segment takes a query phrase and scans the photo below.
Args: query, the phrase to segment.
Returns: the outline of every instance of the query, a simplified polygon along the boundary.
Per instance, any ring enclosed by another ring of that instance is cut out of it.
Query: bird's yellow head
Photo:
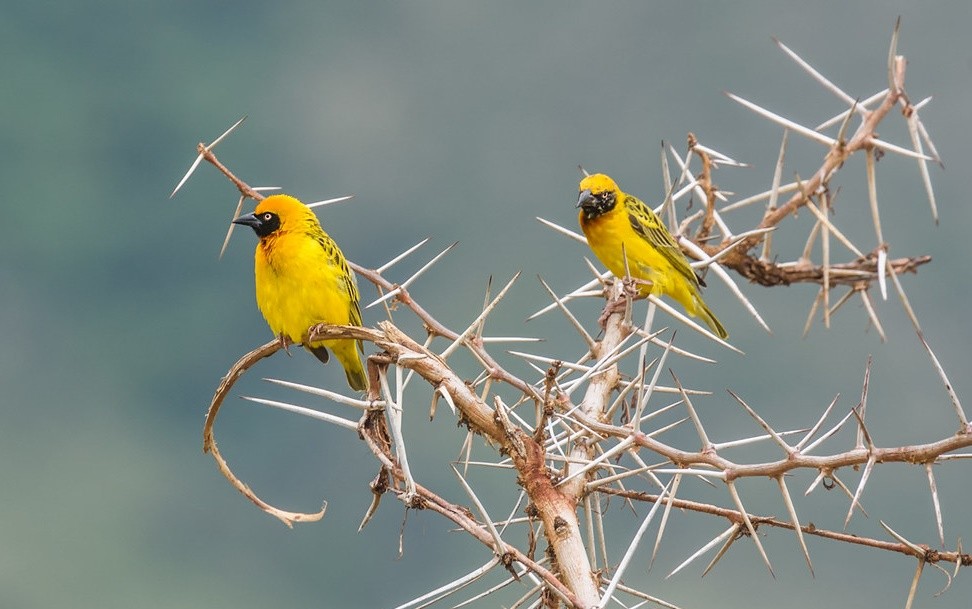
[[[593,174],[582,179],[579,185],[579,194],[577,204],[587,219],[592,219],[610,211],[615,207],[621,192],[614,180],[605,174]]]
[[[286,232],[308,224],[319,224],[311,209],[295,198],[287,195],[278,194],[267,197],[258,204],[253,213],[244,215],[234,219],[232,223],[250,226],[261,239],[276,233]]]

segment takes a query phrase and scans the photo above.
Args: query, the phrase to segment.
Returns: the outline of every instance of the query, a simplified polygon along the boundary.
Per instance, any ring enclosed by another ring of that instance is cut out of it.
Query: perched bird
[[[702,299],[700,286],[705,285],[692,269],[672,236],[652,209],[635,197],[622,191],[611,178],[602,173],[586,176],[579,184],[579,222],[591,248],[600,261],[617,277],[624,278],[628,272],[632,278],[651,283],[640,288],[640,294],[667,294],[680,303],[690,315],[701,317],[713,332],[724,340],[729,334]]]
[[[266,198],[257,205],[254,212],[234,219],[232,223],[250,226],[259,238],[255,253],[255,279],[257,304],[274,335],[296,344],[301,343],[324,364],[329,360],[328,349],[334,352],[344,369],[351,388],[360,391],[368,389],[368,381],[358,352],[362,350],[361,342],[353,339],[337,339],[308,342],[305,334],[314,324],[361,325],[358,293],[355,276],[338,246],[324,231],[312,210],[294,197],[277,194]]]

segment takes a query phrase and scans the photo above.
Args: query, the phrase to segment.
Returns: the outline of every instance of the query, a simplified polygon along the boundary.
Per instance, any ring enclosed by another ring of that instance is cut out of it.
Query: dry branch
[[[961,423],[959,431],[925,444],[893,447],[875,446],[864,424],[867,381],[860,405],[826,429],[836,398],[796,445],[787,440],[794,432],[776,430],[741,397],[731,394],[761,429],[758,437],[713,443],[691,398],[706,392],[684,388],[673,370],[674,387],[658,384],[669,353],[711,363],[713,359],[685,351],[651,329],[656,306],[690,327],[694,322],[652,297],[644,328],[631,325],[633,302],[621,285],[592,266],[596,279],[563,296],[541,280],[553,303],[541,311],[558,310],[583,340],[584,352],[574,358],[520,353],[537,371],[536,378],[522,378],[509,372],[490,350],[497,340],[527,340],[521,337],[489,340],[482,335],[483,324],[513,284],[516,276],[492,299],[489,287],[484,307],[461,332],[446,327],[408,291],[412,283],[452,249],[449,245],[409,278],[391,281],[392,266],[427,243],[426,239],[375,270],[351,264],[358,276],[374,285],[389,317],[374,328],[321,325],[309,329],[308,339],[358,338],[375,348],[367,360],[371,388],[366,401],[347,397],[344,402],[365,410],[355,428],[378,464],[379,472],[370,485],[375,498],[360,526],[367,524],[385,494],[391,493],[409,509],[433,510],[488,548],[495,556],[482,568],[423,598],[446,599],[500,563],[515,577],[533,582],[523,600],[546,606],[603,607],[623,594],[642,600],[654,598],[620,581],[662,502],[665,506],[654,544],[653,562],[673,507],[730,521],[729,528],[682,564],[675,572],[709,549],[723,544],[708,568],[712,568],[739,538],[753,541],[769,568],[770,562],[756,533],[759,526],[794,530],[812,573],[804,534],[906,555],[925,563],[971,564],[970,554],[905,541],[888,528],[894,542],[802,525],[783,476],[802,469],[817,475],[811,488],[839,486],[850,500],[849,517],[857,509],[871,470],[896,462],[925,466],[942,547],[943,516],[932,466],[972,445],[972,430],[939,361],[924,343]],[[673,229],[679,225],[683,249],[728,285],[761,326],[766,324],[725,269],[765,287],[814,282],[822,287],[813,309],[822,305],[825,319],[858,292],[873,323],[882,328],[868,290],[876,281],[886,298],[888,273],[916,328],[917,322],[898,277],[932,261],[924,255],[889,258],[877,208],[874,163],[878,150],[919,160],[920,174],[935,210],[926,163],[938,157],[915,111],[904,91],[905,60],[896,55],[896,34],[889,63],[889,89],[873,99],[856,102],[778,41],[780,48],[822,85],[851,107],[827,123],[841,124],[835,139],[736,97],[730,96],[785,129],[770,191],[718,208],[727,197],[714,183],[713,171],[721,165],[743,165],[690,136],[686,157],[672,155],[682,171],[664,204]],[[416,390],[404,391],[413,375],[426,383],[421,409],[442,398],[468,432],[462,438],[465,468],[486,466],[512,469],[522,490],[507,520],[494,522],[464,473],[459,477],[478,514],[414,480],[406,465],[407,442],[400,432],[402,412]],[[831,182],[853,154],[866,154],[869,205],[879,244],[856,247],[829,218]],[[204,429],[204,446],[232,485],[256,505],[288,525],[324,516],[281,511],[264,501],[234,475],[216,447],[213,426],[221,404],[239,376],[281,347],[275,340],[245,355],[230,369],[213,395]],[[786,263],[774,260],[769,233],[804,206],[815,220],[801,258]],[[790,518],[789,522],[747,511],[735,481],[753,477],[775,479]],[[789,136],[803,136],[828,146],[822,164],[806,179],[780,185]],[[617,540],[604,523],[603,500],[612,496],[655,504],[633,538]],[[723,483],[736,510],[675,496],[685,475]],[[876,128],[899,105],[908,123],[913,152],[877,139]],[[211,144],[198,144],[198,157],[177,190],[204,159],[228,177],[245,199],[263,197],[219,162],[212,150],[238,123]],[[574,300],[593,296],[606,302],[601,334],[595,339],[570,309]],[[757,441],[774,443],[781,458],[764,462],[736,462],[724,456],[725,449]],[[731,210],[764,200],[769,202],[759,225],[736,233],[726,221]],[[818,447],[848,425],[856,425],[861,439],[856,446],[819,456]],[[662,439],[667,431],[689,420],[693,424],[702,448],[690,451]],[[422,322],[426,336],[410,337],[392,322],[392,308],[400,304]],[[461,378],[449,360],[458,350],[468,352],[482,369],[473,381]],[[674,202],[689,193],[704,199],[706,207],[677,224]],[[496,454],[495,462],[470,462],[472,436],[481,435]],[[864,469],[854,491],[837,475],[841,468]],[[834,262],[831,242],[843,244],[855,258]],[[651,405],[651,396],[677,394],[679,401],[661,406]],[[326,397],[333,393],[279,381],[289,388]],[[840,285],[851,289],[832,304],[830,290]],[[664,497],[638,488],[643,483],[672,493]],[[546,545],[546,558],[537,561],[538,531]],[[543,221],[558,232],[583,241],[574,231]],[[810,261],[816,240],[821,242],[822,262]],[[348,428],[349,420],[321,413],[322,418]],[[674,410],[685,408],[674,423],[663,420]],[[848,139],[849,123],[859,116],[861,123]],[[694,222],[700,223],[691,242],[685,236]],[[433,349],[434,342],[445,340],[448,347]],[[693,158],[702,166],[693,177]],[[626,548],[619,565],[617,547]],[[524,501],[526,516],[516,514]]]

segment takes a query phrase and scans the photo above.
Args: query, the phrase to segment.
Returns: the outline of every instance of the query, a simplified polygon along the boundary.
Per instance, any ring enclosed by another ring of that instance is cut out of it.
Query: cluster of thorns
[[[368,358],[369,392],[363,399],[279,379],[270,382],[360,411],[356,420],[311,408],[254,397],[249,400],[327,422],[357,433],[375,457],[379,472],[370,484],[373,500],[360,525],[365,526],[389,492],[410,508],[433,510],[487,547],[490,557],[481,567],[401,607],[424,606],[448,598],[496,569],[506,569],[508,577],[456,606],[475,601],[517,580],[528,588],[513,606],[605,607],[610,599],[626,607],[649,601],[674,606],[625,584],[622,579],[650,526],[655,525],[654,560],[674,507],[724,520],[726,528],[673,569],[671,576],[718,546],[707,573],[738,539],[751,539],[771,574],[772,565],[756,531],[760,526],[792,530],[811,573],[813,568],[805,537],[815,536],[911,556],[918,562],[907,600],[910,605],[925,565],[938,567],[950,585],[960,566],[972,563],[960,544],[948,550],[933,466],[972,455],[957,452],[972,445],[972,427],[941,365],[924,338],[899,277],[931,261],[929,256],[891,257],[882,232],[876,189],[876,160],[884,153],[915,159],[936,223],[938,217],[927,164],[941,161],[917,113],[929,100],[913,103],[904,90],[905,59],[897,54],[897,26],[888,59],[888,87],[865,100],[853,99],[777,40],[783,51],[847,107],[815,128],[805,127],[735,95],[728,97],[783,128],[782,144],[769,190],[734,201],[712,181],[717,167],[744,165],[690,137],[685,156],[663,145],[662,165],[666,196],[658,210],[695,268],[721,279],[761,328],[770,329],[731,274],[765,286],[811,283],[820,286],[807,317],[806,331],[817,318],[829,327],[831,317],[844,303],[859,297],[872,327],[885,339],[871,289],[876,286],[882,299],[894,288],[946,390],[958,424],[938,441],[901,447],[878,447],[866,426],[870,360],[866,366],[860,401],[841,413],[836,397],[806,429],[779,432],[737,394],[728,392],[759,429],[757,437],[720,442],[712,439],[692,400],[708,392],[686,388],[672,370],[670,386],[661,381],[669,356],[714,363],[713,359],[675,345],[674,333],[656,323],[658,309],[723,347],[738,351],[662,300],[650,295],[644,323],[633,322],[635,292],[588,262],[593,279],[561,296],[540,278],[552,302],[530,318],[558,310],[583,341],[583,353],[574,360],[509,350],[536,370],[535,381],[512,375],[491,352],[493,344],[536,341],[530,337],[492,337],[484,334],[485,322],[519,277],[515,275],[494,297],[488,287],[483,310],[460,332],[444,326],[410,292],[411,285],[456,245],[450,245],[402,282],[387,278],[395,265],[430,241],[425,239],[376,269],[351,264],[357,275],[374,286],[379,296],[368,307],[383,305],[388,317],[374,328],[320,325],[309,330],[309,339],[356,338],[375,347]],[[917,464],[926,470],[938,533],[938,547],[913,542],[881,521],[888,539],[868,538],[846,532],[876,465]],[[443,401],[466,431],[456,475],[472,507],[453,502],[415,480],[408,466],[408,445],[402,433],[403,411],[417,406],[406,388],[417,375],[430,389],[430,417]],[[852,155],[863,155],[876,244],[860,249],[831,221],[831,181]],[[260,498],[233,473],[214,442],[214,423],[221,404],[241,375],[281,347],[275,339],[245,355],[230,369],[217,388],[205,421],[204,445],[230,483],[260,508],[287,524],[321,519],[325,511],[306,513],[281,510]],[[800,519],[786,477],[799,469],[816,473],[805,494],[821,487],[840,490],[849,500],[843,532],[818,528]],[[610,561],[601,507],[610,495],[651,506],[618,562]],[[471,465],[514,471],[520,490],[507,518],[493,518],[467,478]],[[788,138],[794,134],[826,146],[823,162],[811,176],[782,184]],[[738,482],[752,477],[770,478],[777,484],[787,518],[764,517],[746,510]],[[801,257],[786,263],[775,259],[772,233],[804,208],[814,217]],[[204,159],[215,166],[240,189],[237,216],[245,198],[262,199],[261,189],[248,186],[219,162],[212,151],[242,120],[212,143],[198,145],[199,156],[176,191]],[[732,507],[692,501],[678,494],[685,478],[724,484]],[[571,310],[573,301],[593,297],[607,300],[598,336],[592,336]],[[876,126],[898,108],[911,134],[910,148],[877,139]],[[724,456],[728,449],[759,442],[776,445],[780,458],[756,463],[736,462]],[[758,226],[735,233],[725,219],[732,211],[762,204],[766,209]],[[659,438],[682,423],[693,425],[701,447],[686,451]],[[418,341],[395,326],[393,313],[399,304],[420,319],[428,334]],[[463,350],[480,364],[477,378],[465,380],[450,366],[450,357]],[[825,455],[820,448],[842,430],[852,430],[853,445]],[[471,461],[472,440],[478,436],[495,450],[496,461]],[[680,221],[676,216],[676,202],[694,196],[706,204]],[[571,239],[584,242],[583,235],[540,217],[538,221]],[[525,546],[509,541],[517,525],[525,527]],[[658,407],[650,399],[673,394],[675,402]],[[836,262],[835,245],[849,251],[849,260]],[[680,411],[685,416],[664,425],[662,415]],[[856,485],[844,481],[849,471],[858,472]],[[675,180],[670,175],[669,160],[677,164]],[[693,176],[693,160],[702,168]],[[538,557],[539,538],[546,544]]]

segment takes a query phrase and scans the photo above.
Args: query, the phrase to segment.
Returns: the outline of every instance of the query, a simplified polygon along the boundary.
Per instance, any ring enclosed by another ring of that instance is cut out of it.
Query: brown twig
[[[280,341],[275,339],[244,355],[233,365],[222,379],[208,408],[203,433],[203,452],[211,453],[220,471],[232,486],[263,511],[277,518],[290,528],[296,522],[308,522],[317,521],[323,518],[326,508],[326,500],[321,511],[314,513],[293,512],[279,509],[261,499],[233,473],[218,449],[214,434],[214,426],[221,404],[238,379],[242,377],[257,362],[276,353],[281,347]]]
[[[215,167],[234,184],[242,195],[258,201],[262,200],[264,196],[235,175],[227,167],[221,163],[210,148],[205,144],[201,142],[197,144],[197,150],[201,156]]]
[[[908,545],[818,528],[811,524],[800,527],[805,534],[847,543],[913,556],[913,551]],[[677,498],[671,499],[667,496],[663,499],[666,503],[671,501],[673,507],[688,511],[713,515],[728,519],[731,523],[741,523],[744,519],[739,511],[710,504]],[[972,554],[956,551],[936,550],[925,545],[927,551],[926,558],[929,562],[939,562],[960,563],[964,566],[972,565]],[[652,503],[659,501],[660,495],[627,490],[604,487],[601,492],[631,500]],[[793,531],[794,527],[792,522],[779,520],[773,517],[750,514],[750,518],[754,523]]]
[[[702,170],[700,176],[696,179],[706,196],[705,210],[700,227],[694,240],[698,243],[704,243],[708,238],[715,223],[715,206],[717,199],[716,195],[717,189],[712,180],[712,163],[708,154],[697,146],[698,141],[694,133],[690,132],[687,137],[689,149],[698,156],[702,164]]]

